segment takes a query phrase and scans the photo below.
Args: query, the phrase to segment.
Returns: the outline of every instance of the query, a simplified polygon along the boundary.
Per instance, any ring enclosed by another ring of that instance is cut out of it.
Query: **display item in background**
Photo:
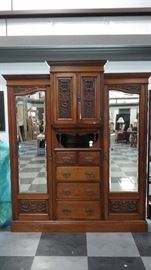
[[[0,227],[7,225],[8,225],[11,219],[11,193],[10,174],[10,165],[9,148],[8,144],[2,141],[0,141],[0,182]]]

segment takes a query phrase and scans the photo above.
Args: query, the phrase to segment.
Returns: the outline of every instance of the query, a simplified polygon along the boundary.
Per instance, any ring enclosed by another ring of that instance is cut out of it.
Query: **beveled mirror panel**
[[[110,141],[109,154],[110,152],[109,181],[109,188],[110,192],[138,192],[138,166],[139,148],[138,150],[139,142],[139,95],[137,94],[132,94],[120,91],[109,90],[109,121]]]
[[[46,124],[45,119],[45,91],[39,91],[26,95],[21,95],[16,96],[16,113],[17,133],[18,155],[18,163],[19,185],[19,192],[32,193],[47,193],[47,184],[46,163],[45,128]]]

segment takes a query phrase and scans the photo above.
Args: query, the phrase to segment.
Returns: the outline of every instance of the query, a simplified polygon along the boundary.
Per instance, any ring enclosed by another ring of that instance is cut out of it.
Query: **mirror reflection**
[[[40,91],[29,95],[20,96],[16,96],[16,114],[17,132],[18,154],[19,181],[19,192],[43,193],[47,192],[47,183],[46,178],[47,180],[46,169],[46,160],[45,137],[45,91]]]
[[[138,132],[139,114],[139,94],[131,94],[118,91],[109,90],[109,119],[110,141],[110,168],[109,172],[110,186],[110,192],[138,192],[138,141],[139,136]]]

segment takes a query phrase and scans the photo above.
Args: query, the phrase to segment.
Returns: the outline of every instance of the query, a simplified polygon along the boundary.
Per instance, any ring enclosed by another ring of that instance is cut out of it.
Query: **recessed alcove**
[[[63,134],[56,134],[57,139],[58,141],[63,147],[68,148],[86,148],[93,147],[94,143],[98,140],[98,134],[89,133],[82,135],[78,134],[70,135],[72,134],[67,134],[61,133]]]

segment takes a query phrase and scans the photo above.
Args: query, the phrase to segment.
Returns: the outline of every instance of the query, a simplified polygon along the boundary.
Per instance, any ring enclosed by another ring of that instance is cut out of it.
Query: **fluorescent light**
[[[68,0],[54,0],[56,1],[44,0],[40,1],[34,0],[28,0],[24,1],[18,0],[13,0],[13,6],[14,10],[35,10],[42,9],[40,10],[49,9],[83,9],[102,8],[117,8],[146,7],[150,7],[151,5],[151,4],[150,0],[115,0],[108,0],[104,1],[92,0],[83,1],[79,0],[74,1]],[[0,0],[5,2],[7,0]]]
[[[11,0],[0,0],[0,11],[9,10],[11,10]]]

